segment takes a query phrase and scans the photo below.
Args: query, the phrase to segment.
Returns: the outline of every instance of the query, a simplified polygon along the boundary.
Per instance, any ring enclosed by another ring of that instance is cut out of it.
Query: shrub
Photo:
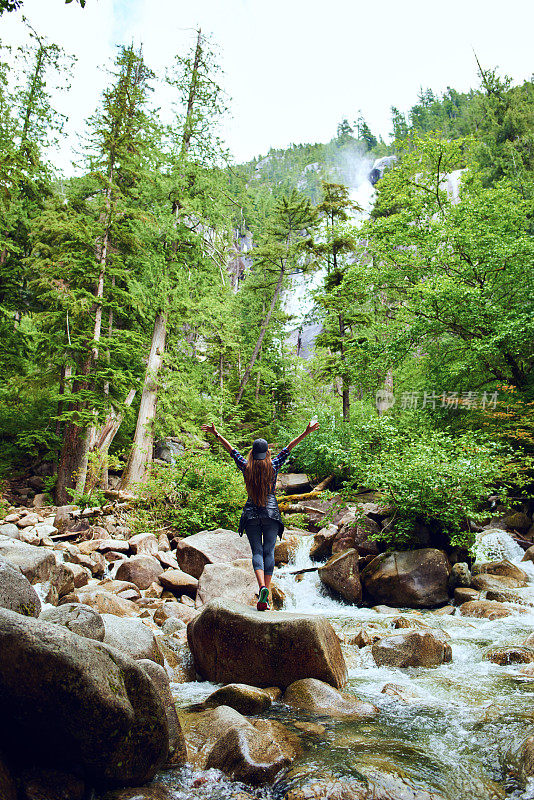
[[[134,523],[136,530],[155,530],[171,526],[181,535],[189,535],[203,530],[221,527],[237,531],[241,510],[246,498],[242,476],[231,463],[217,459],[208,452],[185,451],[173,467],[155,467],[150,479],[139,487],[140,503],[136,509]]]

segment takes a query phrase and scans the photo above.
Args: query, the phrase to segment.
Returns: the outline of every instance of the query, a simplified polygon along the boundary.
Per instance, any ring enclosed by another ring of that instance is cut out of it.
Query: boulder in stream
[[[0,607],[8,609],[25,616],[38,617],[41,610],[41,602],[35,590],[21,570],[0,556]]]
[[[451,567],[446,555],[443,551],[432,548],[424,548],[419,550],[395,552],[378,556],[360,572],[360,578],[364,589],[364,593],[373,603],[393,605],[403,607],[433,607],[448,601],[448,580]]]
[[[57,607],[45,609],[41,614],[40,619],[47,622],[63,626],[72,632],[84,637],[100,641],[104,640],[105,632],[104,621],[101,615],[96,612],[91,606],[79,603],[68,603]]]
[[[460,615],[465,616],[479,618],[484,618],[492,620],[509,616],[518,612],[499,602],[486,600],[473,600],[463,603],[460,607]]]
[[[296,681],[289,686],[282,697],[282,702],[293,707],[303,710],[335,717],[350,717],[362,719],[372,719],[378,714],[378,710],[374,705],[360,700],[356,697],[348,693],[342,693],[330,685],[313,678],[309,678]]]
[[[407,630],[402,633],[384,637],[372,645],[372,654],[376,664],[380,666],[388,666],[400,668],[413,667],[432,667],[452,661],[452,652],[449,643],[433,632],[420,630]]]
[[[23,617],[11,611],[0,609],[0,695],[3,712],[0,721],[0,742],[11,758],[22,760],[25,766],[32,760],[56,769],[80,770],[88,780],[101,783],[138,784],[151,779],[164,763],[168,755],[169,737],[164,706],[151,680],[141,666],[114,648],[79,636],[60,626]]]
[[[204,702],[206,707],[224,705],[234,709],[244,715],[252,715],[259,714],[267,710],[272,705],[272,698],[269,693],[256,687],[235,683],[233,684],[228,684],[214,691]]]
[[[300,678],[316,677],[340,689],[346,681],[347,672],[339,641],[330,623],[324,617],[278,612],[259,612],[252,608],[230,601],[215,600],[207,604],[187,628],[188,641],[197,672],[206,679],[219,683],[241,683],[261,687],[277,686],[284,688]]]
[[[337,593],[346,601],[357,605],[361,603],[362,595],[362,588],[359,575],[358,562],[358,551],[355,549],[349,549],[344,551],[336,553],[322,566],[318,570],[319,577],[322,583],[332,590]]]

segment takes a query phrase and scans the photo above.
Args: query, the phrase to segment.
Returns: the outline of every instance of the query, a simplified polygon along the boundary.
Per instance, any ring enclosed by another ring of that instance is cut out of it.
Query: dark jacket
[[[241,516],[238,530],[241,537],[244,533],[247,522],[253,519],[261,520],[269,519],[278,521],[279,527],[278,536],[282,538],[284,527],[276,498],[274,494],[269,494],[266,503],[265,507],[257,506],[249,499],[243,509]]]

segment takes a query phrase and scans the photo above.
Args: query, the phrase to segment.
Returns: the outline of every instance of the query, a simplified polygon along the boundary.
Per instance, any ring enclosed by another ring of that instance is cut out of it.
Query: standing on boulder
[[[264,611],[269,609],[268,597],[271,580],[274,569],[274,551],[277,535],[282,536],[284,528],[275,495],[275,484],[278,471],[287,458],[291,450],[310,433],[319,427],[318,422],[314,421],[307,424],[305,431],[283,448],[278,455],[272,459],[267,440],[256,438],[246,460],[216,429],[213,424],[202,426],[202,430],[213,435],[230,454],[243,474],[248,495],[248,499],[241,516],[239,527],[239,535],[246,533],[252,552],[252,561],[259,587],[258,610]]]

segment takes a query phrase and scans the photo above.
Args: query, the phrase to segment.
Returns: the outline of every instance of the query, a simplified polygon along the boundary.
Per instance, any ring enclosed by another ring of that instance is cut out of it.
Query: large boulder
[[[420,630],[408,630],[402,633],[384,637],[372,645],[372,655],[377,665],[402,668],[411,667],[432,667],[452,661],[452,653],[450,645],[444,639],[432,632]]]
[[[487,573],[481,573],[472,577],[471,587],[478,591],[497,591],[518,588],[525,585],[525,581],[519,581],[512,577]]]
[[[35,590],[20,569],[12,564],[4,558],[0,556],[0,607],[5,608],[26,616],[38,617],[41,610],[41,602]]]
[[[198,579],[201,575],[204,568],[207,564],[222,563],[230,563],[238,559],[251,558],[250,546],[245,536],[241,537],[233,531],[222,529],[217,529],[212,531],[203,531],[178,541],[176,553],[177,560],[181,569]]]
[[[316,677],[340,689],[346,681],[347,672],[339,641],[330,623],[322,617],[276,612],[259,612],[249,607],[230,601],[215,600],[207,604],[187,628],[188,641],[197,672],[206,679],[219,683],[242,683],[262,687],[277,686],[284,688],[300,678]]]
[[[114,647],[136,660],[141,659],[150,660],[163,666],[163,658],[153,632],[138,618],[119,617],[109,614],[102,614],[105,630],[104,642]]]
[[[333,543],[335,539],[338,529],[337,525],[333,524],[329,524],[318,531],[314,536],[313,544],[310,550],[310,558],[315,561],[321,561],[331,556],[332,552]]]
[[[198,586],[198,580],[192,576],[179,569],[170,568],[161,573],[158,579],[160,584],[166,589],[178,596],[187,595],[195,598]]]
[[[291,684],[286,690],[281,701],[293,707],[307,711],[337,717],[356,717],[360,719],[372,719],[378,714],[378,710],[374,705],[362,701],[350,694],[341,692],[320,680],[310,678],[299,680]]]
[[[103,618],[91,607],[87,605],[78,603],[68,603],[54,608],[48,608],[43,611],[40,617],[41,620],[63,626],[72,632],[84,637],[100,641],[104,641],[105,629]]]
[[[375,603],[407,607],[432,607],[448,601],[448,579],[451,567],[445,553],[433,548],[424,548],[419,550],[398,552],[378,556],[361,571],[360,576],[366,596]]]
[[[359,557],[356,549],[351,549],[335,554],[318,570],[319,577],[322,583],[332,590],[339,594],[346,601],[357,605],[361,603],[362,595],[362,589],[359,575],[358,562]]]
[[[0,722],[0,743],[11,755],[27,764],[30,758],[53,768],[81,770],[90,781],[125,784],[142,783],[152,778],[167,758],[169,741],[165,710],[158,693],[145,671],[130,658],[100,642],[90,641],[59,626],[20,616],[14,612],[0,609],[0,700],[2,711]]]
[[[121,580],[133,583],[140,589],[147,589],[164,571],[159,561],[151,555],[145,555],[139,554],[125,560],[120,564],[117,570],[116,575],[117,580]]]
[[[56,559],[52,551],[40,546],[36,546],[2,536],[0,540],[0,556],[19,568],[32,584],[40,583],[53,580],[57,573]]]
[[[289,473],[278,475],[277,486],[284,492],[289,495],[309,492],[311,489],[310,481],[307,475],[303,473]]]
[[[228,684],[214,691],[204,702],[206,707],[213,707],[224,705],[234,709],[244,715],[252,715],[259,714],[267,710],[272,705],[272,698],[269,693],[256,687],[236,683],[232,684]]]
[[[139,612],[139,607],[133,602],[127,599],[121,598],[99,586],[87,586],[79,588],[72,596],[76,601],[90,606],[100,614],[110,614],[118,616],[138,616]]]
[[[526,572],[511,562],[507,559],[502,560],[497,561],[478,563],[473,566],[473,575],[487,574],[497,576],[501,576],[513,579],[517,581],[519,585],[524,585],[529,581]]]
[[[248,605],[256,605],[257,599],[258,585],[250,558],[238,560],[232,564],[207,564],[204,568],[198,583],[198,589],[197,598],[199,605],[207,603],[215,599],[224,598]]]
[[[171,692],[169,678],[164,668],[150,659],[140,659],[138,663],[150,677],[159,695],[165,709],[169,739],[169,747],[168,758],[166,764],[167,767],[175,766],[183,764],[187,759],[187,753],[185,740],[176,711],[175,702]]]
[[[381,531],[380,525],[376,521],[366,517],[358,517],[350,512],[347,516],[346,521],[341,525],[332,545],[332,553],[334,554],[350,548],[355,548],[360,556],[376,555],[380,552],[376,541],[368,537],[375,536]]]
[[[486,600],[473,600],[464,603],[460,606],[459,613],[464,616],[494,620],[512,615],[517,612],[503,604],[499,602]]]

